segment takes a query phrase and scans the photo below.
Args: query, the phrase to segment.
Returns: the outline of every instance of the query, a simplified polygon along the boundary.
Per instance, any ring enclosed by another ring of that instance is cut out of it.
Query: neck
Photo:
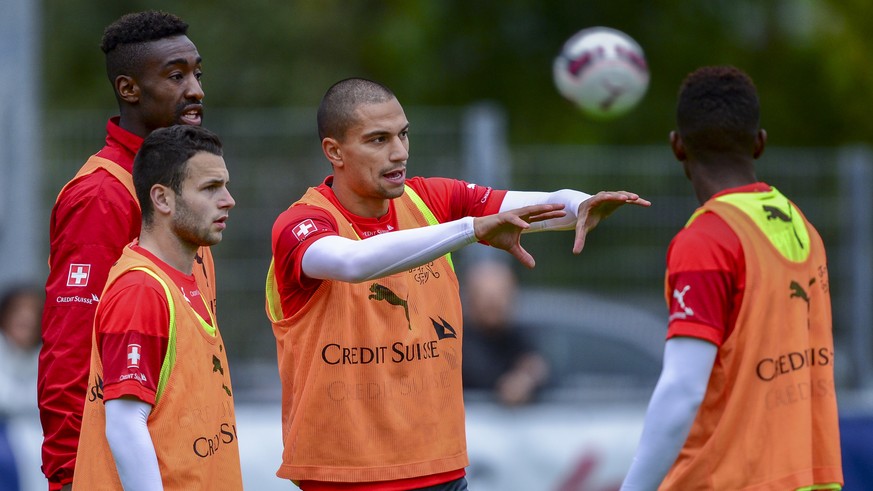
[[[120,116],[118,122],[118,126],[125,130],[142,138],[147,137],[149,133],[148,129],[139,121],[135,118],[132,118],[128,112],[122,107],[120,111]]]
[[[191,275],[193,271],[193,264],[197,249],[197,247],[181,241],[174,235],[167,235],[156,233],[143,229],[139,239],[139,245],[144,248],[167,264],[186,275]]]
[[[332,189],[340,204],[348,211],[357,216],[368,218],[378,218],[383,216],[388,213],[389,209],[390,200],[383,198],[366,198],[357,194],[352,190],[337,184],[335,179]]]
[[[689,163],[688,176],[692,183],[697,199],[701,204],[706,202],[714,195],[724,190],[757,182],[753,161],[739,163],[734,161],[723,163],[718,162],[694,163]]]

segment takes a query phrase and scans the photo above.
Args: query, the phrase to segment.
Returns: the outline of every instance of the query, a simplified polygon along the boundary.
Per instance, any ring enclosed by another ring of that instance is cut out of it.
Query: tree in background
[[[406,105],[461,105],[485,99],[499,102],[508,111],[512,141],[522,143],[661,143],[670,124],[674,86],[695,66],[724,63],[741,66],[755,77],[764,101],[763,119],[781,145],[826,145],[870,141],[873,136],[873,120],[865,114],[873,99],[873,66],[867,60],[873,41],[865,34],[873,16],[873,5],[858,0],[692,1],[670,0],[651,5],[630,0],[583,2],[564,0],[525,0],[470,2],[460,0],[316,1],[274,2],[263,0],[243,2],[196,0],[181,3],[169,1],[43,0],[46,109],[109,106],[113,103],[105,98],[97,48],[100,26],[126,11],[160,7],[190,19],[209,65],[204,68],[212,105],[226,107],[315,106],[322,88],[341,78],[360,74],[394,86]],[[630,115],[609,123],[590,122],[557,94],[551,82],[551,63],[562,43],[578,29],[603,24],[628,32],[644,47],[653,77],[646,99]]]

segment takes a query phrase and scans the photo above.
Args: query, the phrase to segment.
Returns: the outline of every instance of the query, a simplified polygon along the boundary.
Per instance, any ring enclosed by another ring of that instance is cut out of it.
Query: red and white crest
[[[294,226],[293,232],[297,239],[302,241],[304,239],[311,233],[317,229],[312,219],[306,219],[301,222],[295,227]]]
[[[69,287],[83,287],[87,286],[89,278],[91,265],[89,264],[71,264],[69,271],[66,285]]]
[[[127,352],[128,368],[138,368],[140,363],[141,355],[141,345],[137,344],[128,344],[127,348]]]

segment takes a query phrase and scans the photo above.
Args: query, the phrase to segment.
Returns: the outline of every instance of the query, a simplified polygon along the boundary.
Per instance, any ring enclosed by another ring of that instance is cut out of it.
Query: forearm
[[[656,490],[676,459],[685,442],[705,394],[717,349],[715,345],[701,340],[689,338],[674,338],[667,342],[664,359],[664,368],[654,391],[645,417],[643,430],[638,449],[622,487],[621,491],[639,491]]]
[[[660,386],[654,392],[645,417],[643,434],[635,457],[621,489],[623,491],[637,491],[656,490],[676,459],[686,439],[698,407],[690,401],[675,398],[673,394],[676,390]]]
[[[520,191],[508,191],[500,207],[500,212],[536,204],[563,204],[566,215],[560,218],[531,223],[531,227],[525,233],[541,231],[566,230],[573,230],[576,225],[578,209],[581,203],[592,196],[585,193],[570,189],[563,189],[552,192]]]
[[[106,435],[124,491],[162,491],[163,487],[157,458],[148,428],[147,422],[152,406],[136,399],[114,399],[105,402],[106,416]]]
[[[304,254],[302,262],[302,270],[308,277],[356,283],[386,276],[410,269],[433,260],[477,241],[471,216],[457,220],[436,225],[392,232],[378,235],[362,240],[352,240],[337,236],[330,236],[319,239],[308,248]]]

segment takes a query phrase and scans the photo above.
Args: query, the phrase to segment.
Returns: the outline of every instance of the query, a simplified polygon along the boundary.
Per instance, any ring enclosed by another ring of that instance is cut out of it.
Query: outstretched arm
[[[620,491],[641,491],[656,490],[674,462],[685,442],[700,405],[704,397],[718,347],[710,342],[688,337],[675,337],[666,342],[663,369],[649,404],[639,445],[632,464]]]
[[[500,211],[508,210],[536,204],[551,203],[562,204],[567,212],[566,216],[558,218],[541,221],[534,224],[524,232],[531,232],[561,230],[576,230],[573,253],[578,254],[582,251],[587,233],[595,227],[598,223],[624,204],[634,204],[647,207],[652,204],[635,193],[624,191],[602,191],[593,196],[579,191],[568,189],[563,189],[553,192],[508,191],[501,205]]]
[[[499,210],[501,212],[533,205],[549,203],[564,205],[564,209],[567,213],[563,217],[539,222],[532,226],[527,232],[570,230],[574,229],[579,208],[584,201],[592,197],[589,194],[571,189],[563,189],[552,192],[522,191],[507,191]]]
[[[485,241],[493,246],[506,250],[529,268],[534,266],[534,260],[521,246],[519,242],[521,232],[530,227],[530,224],[563,216],[562,206],[546,204],[521,208],[483,217],[467,217],[447,223],[377,235],[363,240],[352,240],[337,236],[327,236],[317,239],[304,253],[302,261],[303,272],[311,278],[328,279],[355,283],[386,276],[418,266],[478,241]]]
[[[585,201],[579,206],[575,228],[576,232],[573,250],[573,254],[579,254],[583,249],[587,233],[595,227],[604,219],[621,206],[625,204],[634,204],[647,207],[652,204],[634,193],[623,191],[601,191]]]

